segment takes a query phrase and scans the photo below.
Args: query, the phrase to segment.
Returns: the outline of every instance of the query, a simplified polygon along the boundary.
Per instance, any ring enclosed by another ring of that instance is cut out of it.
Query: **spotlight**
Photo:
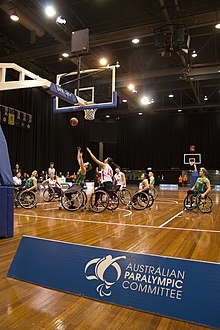
[[[173,98],[175,96],[173,94],[169,94],[169,98]]]
[[[205,102],[206,100],[207,102],[208,98],[205,94],[204,99]]]
[[[194,49],[191,56],[195,58],[196,57],[198,56],[195,50]]]
[[[220,29],[220,23],[217,23],[215,26],[216,29]]]
[[[138,44],[140,40],[138,38],[134,38],[133,40],[132,38],[132,43],[134,44]]]
[[[110,115],[106,115],[106,118],[110,118]]]
[[[106,66],[108,62],[106,58],[101,58],[99,61],[100,64],[104,66]]]
[[[122,101],[123,103],[127,103],[127,99],[123,99]]]
[[[48,6],[45,8],[45,12],[48,17],[54,17],[56,15],[56,11],[55,11],[54,7],[50,6]]]
[[[135,85],[131,83],[126,87],[130,90],[133,91],[135,86],[133,86]]]
[[[182,112],[182,109],[178,109],[178,112]]]
[[[140,99],[142,100],[140,100],[142,105],[149,105],[150,103],[149,98],[145,96]]]
[[[140,116],[144,114],[141,112],[138,113],[139,117]]]

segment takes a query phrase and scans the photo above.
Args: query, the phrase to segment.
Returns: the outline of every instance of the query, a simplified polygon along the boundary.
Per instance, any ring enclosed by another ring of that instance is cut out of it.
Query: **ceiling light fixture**
[[[173,98],[175,96],[173,94],[169,94],[169,98]]]
[[[198,55],[194,49],[191,56],[195,58],[195,57],[199,56]]]
[[[122,101],[123,103],[127,103],[128,102],[127,99],[123,99]]]
[[[110,118],[110,115],[106,115],[106,118]]]
[[[108,62],[106,58],[105,59],[104,57],[100,59],[99,62],[101,65],[106,66]]]
[[[205,102],[206,100],[207,102],[208,98],[205,94],[204,99]]]
[[[138,44],[140,40],[138,38],[134,38],[133,40],[132,38],[132,43],[134,44]]]
[[[65,19],[61,16],[59,16],[58,18],[57,16],[56,23],[62,24],[66,24],[66,19]]]
[[[45,12],[48,17],[54,17],[56,14],[56,9],[55,11],[54,7],[50,6],[48,6],[45,8]]]
[[[120,66],[119,61],[117,61],[115,66],[117,67],[115,68],[119,68]]]
[[[151,103],[148,97],[145,96],[140,99],[142,100],[140,100],[142,105],[149,105]]]
[[[140,116],[144,114],[141,112],[138,113],[139,117]]]
[[[182,112],[182,109],[178,109],[178,112]]]
[[[14,9],[12,13],[11,11],[10,18],[11,20],[16,22],[17,21],[19,20],[19,16],[17,14],[15,10]]]
[[[63,55],[62,56],[66,58],[70,57],[69,56],[69,53],[65,52],[61,54]]]
[[[217,23],[215,26],[216,29],[220,29],[220,23]]]
[[[127,87],[129,90],[133,91],[135,87],[134,84],[130,83]]]

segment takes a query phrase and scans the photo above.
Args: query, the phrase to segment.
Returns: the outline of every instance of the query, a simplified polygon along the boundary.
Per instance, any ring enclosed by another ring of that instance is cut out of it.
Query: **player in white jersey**
[[[114,182],[115,190],[116,192],[120,190],[121,190],[126,187],[126,179],[124,173],[120,171],[120,167],[116,167],[115,170],[116,174],[114,176]]]
[[[112,188],[113,184],[113,175],[112,164],[114,164],[112,158],[109,157],[104,160],[104,162],[101,161],[97,159],[88,147],[86,148],[94,162],[96,162],[101,168],[101,189],[106,191],[107,193]]]
[[[62,187],[57,177],[52,173],[51,172],[49,179],[44,180],[42,183],[42,184],[45,188],[46,183],[50,188],[53,188],[54,190],[58,195],[59,198],[61,196],[62,188]]]

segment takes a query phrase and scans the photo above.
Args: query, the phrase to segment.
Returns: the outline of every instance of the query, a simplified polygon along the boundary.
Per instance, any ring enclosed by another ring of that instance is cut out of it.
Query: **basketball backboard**
[[[117,94],[115,90],[115,66],[107,66],[107,67],[95,69],[91,69],[80,71],[80,76],[78,72],[65,73],[57,75],[56,86],[59,92],[55,92],[51,90],[51,94],[55,96],[53,104],[53,108],[54,112],[58,113],[71,112],[96,108],[96,109],[116,107],[117,105]],[[61,90],[62,94],[58,95]],[[66,94],[68,97],[64,98]]]
[[[184,164],[191,164],[189,163],[201,164],[201,154],[184,154]]]

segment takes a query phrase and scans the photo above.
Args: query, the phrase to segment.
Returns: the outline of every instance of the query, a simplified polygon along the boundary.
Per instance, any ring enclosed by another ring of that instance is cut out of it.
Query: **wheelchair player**
[[[211,190],[211,185],[209,180],[207,176],[208,176],[208,172],[205,168],[201,168],[199,172],[199,176],[196,181],[195,185],[189,190],[187,192],[187,196],[184,201],[184,206],[189,209],[191,209],[195,206],[197,206],[193,204],[196,203],[196,198],[199,194],[200,195],[200,199],[206,199],[208,195]]]

